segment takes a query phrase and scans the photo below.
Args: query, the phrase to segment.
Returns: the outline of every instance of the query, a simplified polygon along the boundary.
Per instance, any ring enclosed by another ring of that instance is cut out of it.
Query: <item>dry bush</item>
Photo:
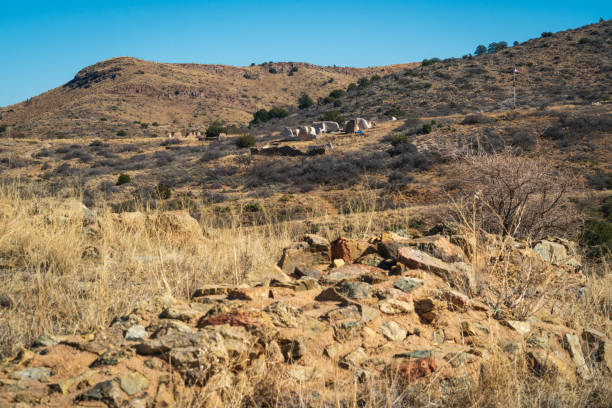
[[[553,168],[542,160],[523,158],[506,151],[498,154],[482,154],[467,157],[462,170],[464,196],[474,198],[476,205],[475,211],[479,224],[489,232],[505,235],[537,238],[561,231],[573,221],[573,217],[567,206],[567,195],[573,184],[573,180]],[[470,208],[466,212],[472,212]]]

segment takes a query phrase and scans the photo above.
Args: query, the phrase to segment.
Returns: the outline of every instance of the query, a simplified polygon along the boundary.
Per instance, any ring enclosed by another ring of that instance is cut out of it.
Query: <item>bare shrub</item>
[[[476,201],[475,211],[485,231],[506,235],[536,238],[561,230],[571,222],[573,217],[567,207],[567,194],[571,186],[571,179],[540,160],[533,160],[517,156],[507,151],[498,154],[468,156],[464,166],[464,193],[468,196],[473,196]]]

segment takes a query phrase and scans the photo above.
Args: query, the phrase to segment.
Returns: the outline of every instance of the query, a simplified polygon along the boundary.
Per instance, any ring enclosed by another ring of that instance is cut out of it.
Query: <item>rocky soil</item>
[[[366,242],[341,237],[332,242],[313,234],[285,249],[276,269],[252,276],[250,285],[211,285],[195,289],[189,302],[162,295],[143,303],[127,316],[117,317],[108,329],[72,336],[44,335],[10,359],[0,362],[0,407],[49,406],[170,407],[191,396],[203,394],[206,407],[224,406],[230,393],[250,388],[271,378],[282,378],[295,384],[306,384],[321,405],[350,397],[353,384],[391,376],[406,384],[430,381],[446,396],[474,386],[490,377],[489,361],[500,358],[527,364],[536,375],[551,375],[568,384],[592,380],[594,373],[612,372],[612,341],[594,329],[566,327],[553,313],[539,312],[520,321],[508,309],[494,308],[477,298],[466,296],[479,281],[461,236],[433,235],[419,238],[387,232]],[[545,265],[552,277],[581,281],[581,265],[570,241],[552,240],[529,245],[515,241],[515,256]]]

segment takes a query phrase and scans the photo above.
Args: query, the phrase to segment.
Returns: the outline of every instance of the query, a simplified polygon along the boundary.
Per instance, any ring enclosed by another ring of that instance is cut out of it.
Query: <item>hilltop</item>
[[[362,77],[403,70],[411,64],[361,69],[338,67],[325,67],[304,63],[282,62],[239,67],[220,65],[158,63],[126,57],[120,57],[97,63],[81,70],[68,83],[18,104],[0,109],[0,120],[3,125],[11,126],[14,136],[35,136],[43,138],[64,137],[108,137],[120,130],[128,131],[131,136],[144,136],[191,129],[205,129],[210,122],[217,120],[240,126],[247,124],[256,110],[276,106],[287,108],[295,104],[300,95],[305,92],[316,97],[325,95],[336,87],[344,87]],[[141,128],[140,123],[160,125],[147,129]]]

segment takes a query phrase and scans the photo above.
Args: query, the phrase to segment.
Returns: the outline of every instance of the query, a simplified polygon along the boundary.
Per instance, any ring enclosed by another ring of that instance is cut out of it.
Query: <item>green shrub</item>
[[[391,140],[391,144],[394,146],[396,146],[400,144],[407,143],[409,142],[408,136],[400,134],[396,134],[392,136]]]
[[[159,126],[158,122],[154,122],[153,121],[152,126],[156,127]]]
[[[101,119],[100,117],[100,121],[107,121],[107,118],[102,117]]]
[[[612,252],[612,223],[608,221],[590,220],[585,223],[581,238],[581,244],[587,248],[587,256],[594,258],[600,257],[608,255]]]
[[[586,44],[590,42],[589,38],[585,37],[584,37],[579,40],[580,45],[581,44]]]
[[[236,142],[237,147],[242,148],[246,148],[255,146],[256,142],[255,138],[254,136],[250,134],[239,136]]]
[[[342,106],[342,100],[338,99],[335,99],[333,103],[334,107],[338,107]]]
[[[606,220],[612,222],[612,196],[609,196],[604,199],[601,209],[601,213],[602,212]]]
[[[499,41],[501,42],[493,42],[489,44],[487,51],[489,53],[493,53],[504,49],[508,46],[507,42],[503,41]]]
[[[358,80],[358,86],[363,88],[369,85],[370,85],[370,80],[368,78],[364,77]]]
[[[116,185],[120,185],[125,184],[131,182],[131,177],[127,174],[120,174],[118,177]]]
[[[374,75],[370,78],[370,82],[374,82],[379,80],[382,78],[378,75]]]
[[[118,136],[122,137],[127,135],[127,132],[123,130],[121,130],[117,132],[117,136]]]
[[[243,210],[246,212],[257,212],[262,211],[263,208],[262,207],[258,202],[254,202],[252,203],[248,203],[243,206]]]
[[[171,189],[167,185],[160,183],[155,188],[154,192],[155,196],[159,199],[165,200],[170,198],[171,196]]]
[[[347,91],[350,91],[355,89],[359,86],[355,83],[350,83],[347,88]]]
[[[412,76],[416,75],[416,72],[412,69],[408,69],[404,71],[403,75],[406,76]]]
[[[478,56],[481,55],[485,54],[487,51],[487,47],[484,45],[478,45],[475,50],[474,55]]]
[[[339,111],[334,110],[332,111],[328,111],[323,113],[321,119],[321,120],[326,121],[333,121],[338,123],[341,125],[343,121],[344,123],[344,119],[342,116]]]
[[[141,128],[145,129],[148,128],[148,123],[142,123],[140,124]]]
[[[283,118],[288,116],[290,114],[285,110],[278,107],[273,107],[268,111],[265,109],[260,109],[254,113],[254,119],[250,122],[253,124],[264,122],[268,121],[275,118]]]
[[[429,59],[424,59],[422,62],[422,66],[426,66],[435,64],[436,63],[440,62],[440,59],[438,58],[433,58]]]
[[[208,126],[205,132],[206,137],[212,137],[210,138],[219,137],[220,133],[225,133],[227,129],[226,128],[219,120],[215,120]]]
[[[547,37],[551,37],[553,35],[552,32],[542,32],[541,37],[545,38]]]
[[[299,97],[298,101],[298,105],[299,109],[305,109],[312,106],[314,102],[311,97],[308,94],[304,93]]]
[[[342,97],[345,95],[345,91],[341,89],[337,89],[330,92],[329,97],[335,99],[337,99]]]
[[[403,110],[399,108],[394,106],[395,107],[391,107],[384,112],[384,115],[389,116],[399,117],[404,116],[406,112]]]
[[[2,133],[6,131],[7,127],[6,125],[0,125],[0,133]]]
[[[422,129],[422,133],[427,134],[431,133],[433,124],[432,126],[431,122],[430,124],[423,124]]]

